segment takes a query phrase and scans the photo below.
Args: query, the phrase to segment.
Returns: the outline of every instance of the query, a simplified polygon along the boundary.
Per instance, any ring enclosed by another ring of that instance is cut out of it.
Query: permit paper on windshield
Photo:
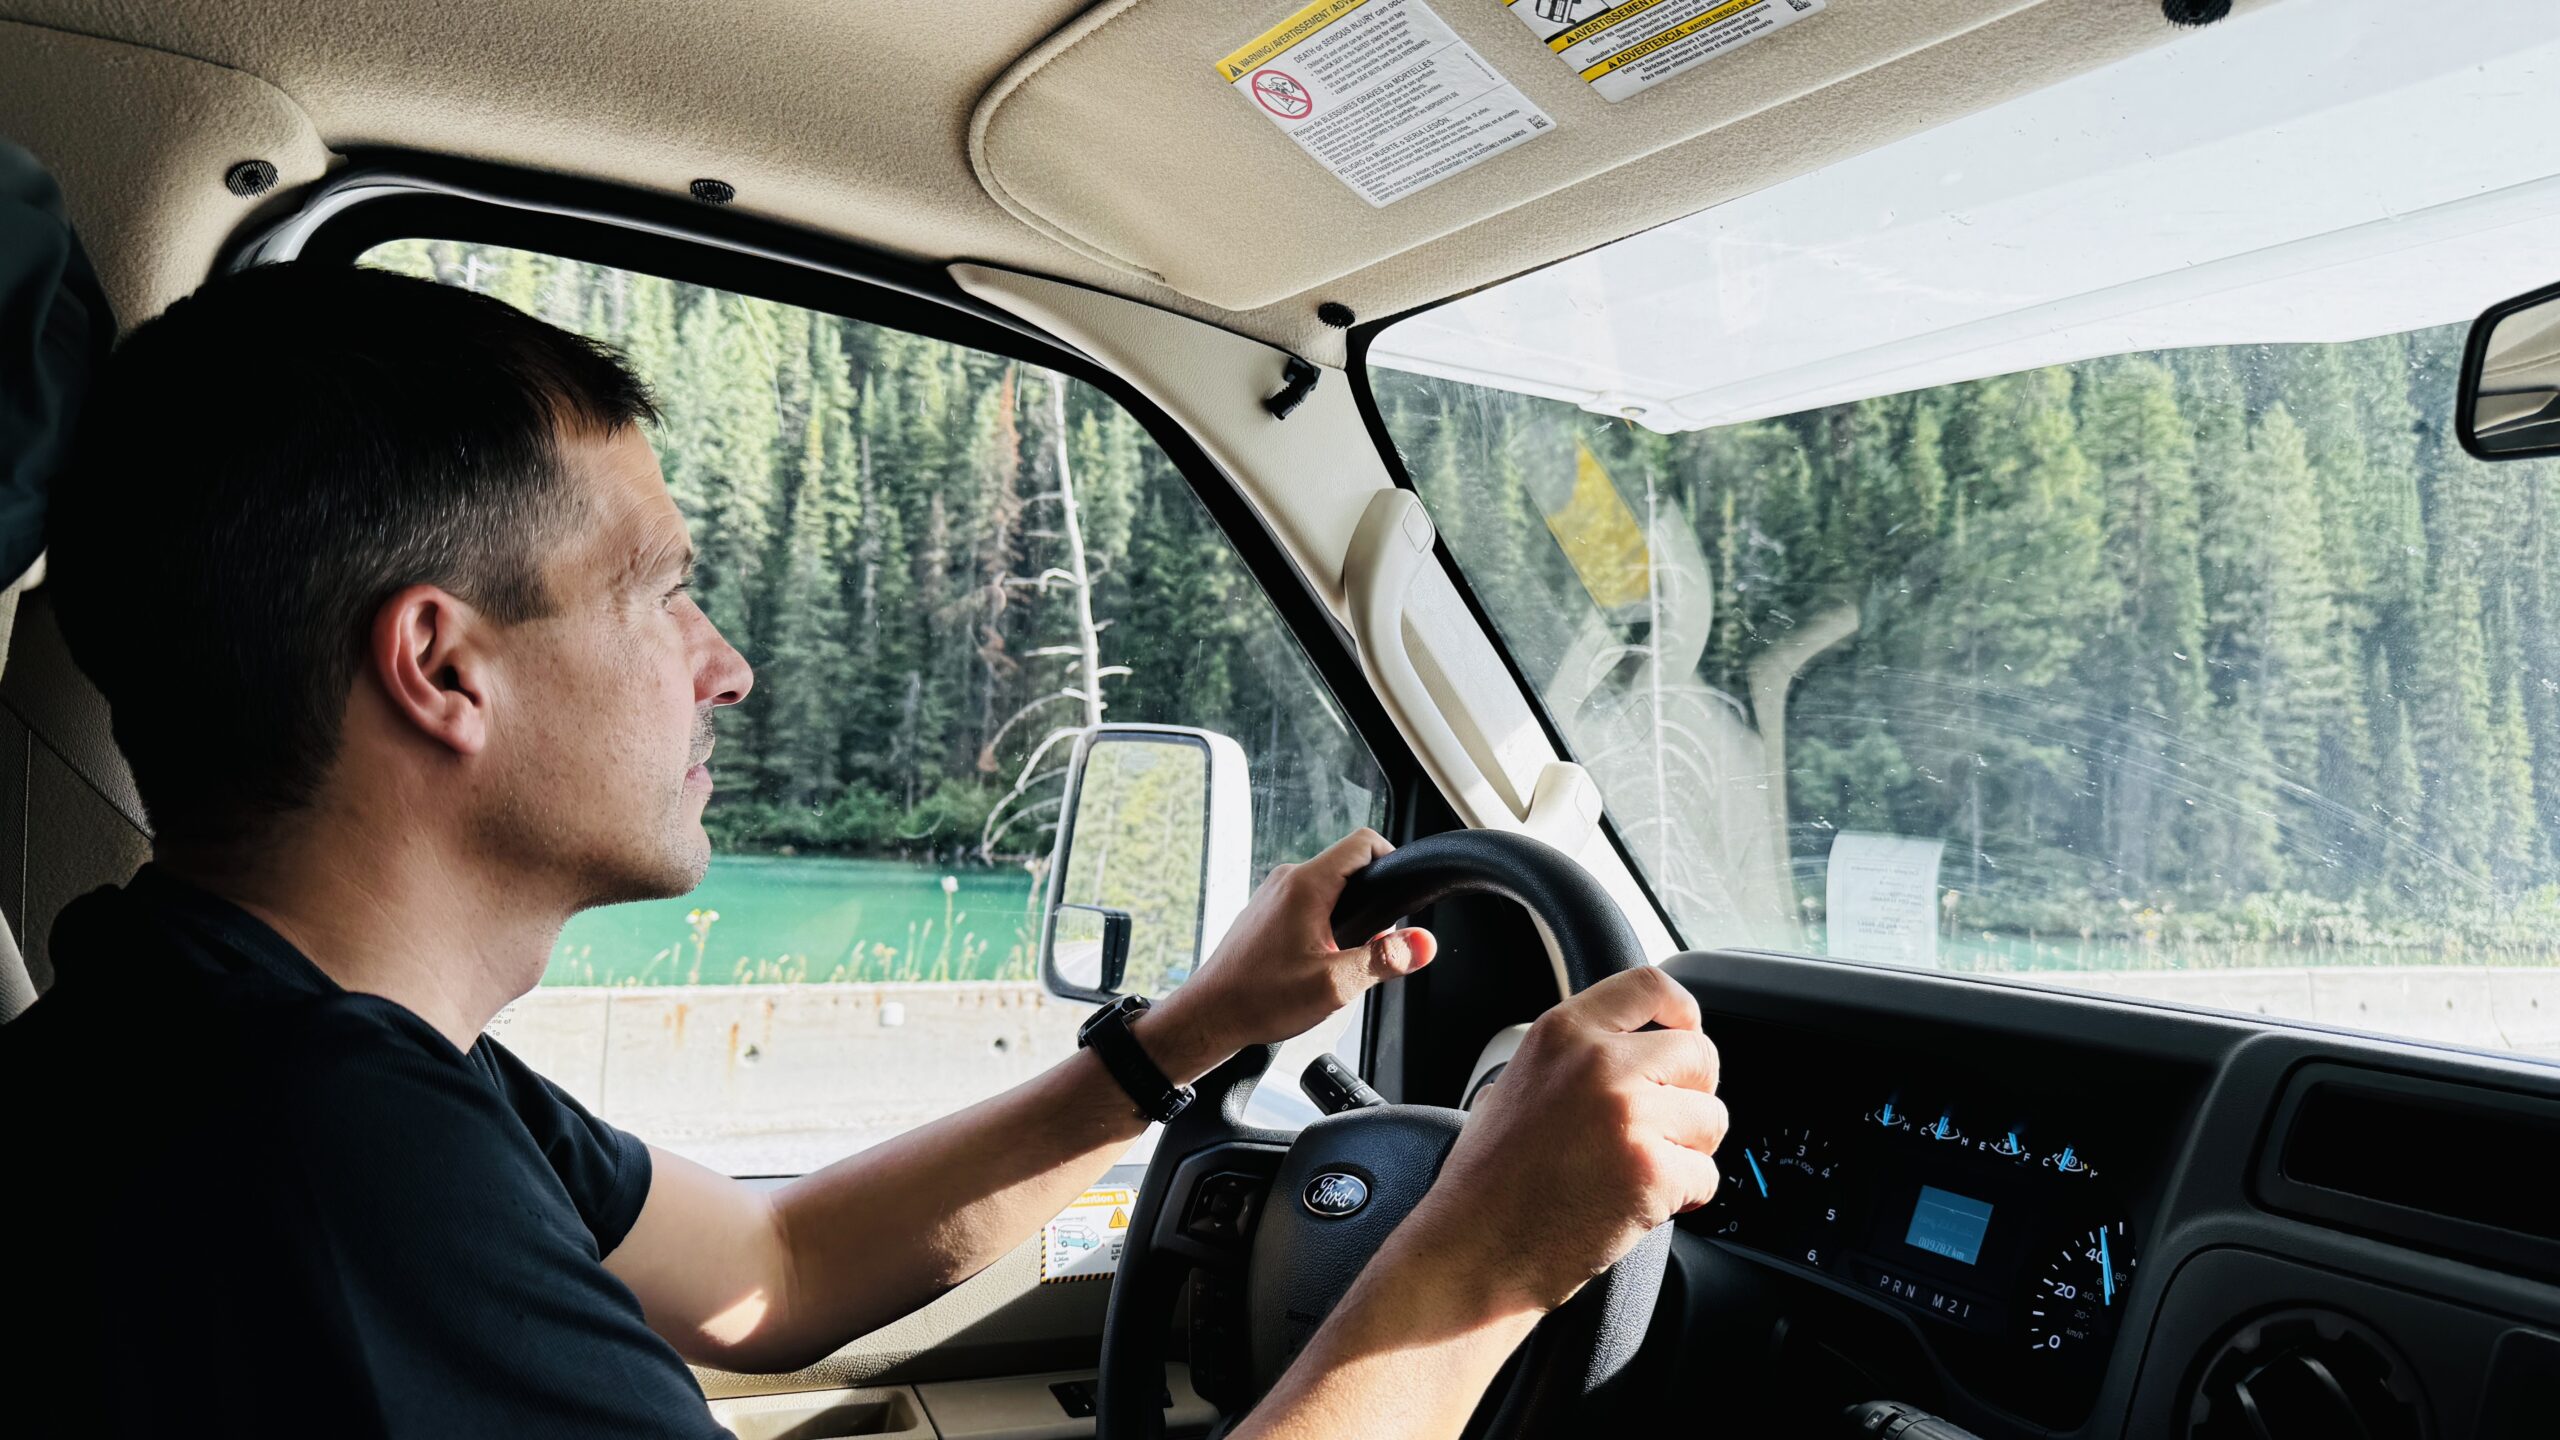
[[[1832,957],[1934,968],[1937,959],[1938,877],[1944,842],[1938,839],[1843,831],[1835,836],[1828,859],[1826,891],[1826,949]]]
[[[1087,1190],[1042,1228],[1040,1276],[1041,1283],[1110,1278],[1120,1261],[1137,1194],[1133,1187],[1099,1187]]]
[[[1618,0],[1504,0],[1509,9],[1605,100],[1615,103],[1823,9],[1827,0]]]
[[[1372,207],[1385,207],[1552,129],[1555,123],[1443,23],[1423,0],[1316,0],[1217,63],[1218,73],[1247,101]]]

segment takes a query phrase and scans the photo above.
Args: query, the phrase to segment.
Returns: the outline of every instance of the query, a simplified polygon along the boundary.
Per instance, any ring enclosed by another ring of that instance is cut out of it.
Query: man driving
[[[605,1124],[483,1032],[540,979],[565,920],[588,907],[687,893],[706,873],[717,711],[747,697],[750,669],[687,595],[694,555],[646,434],[653,401],[616,354],[480,295],[368,269],[287,264],[216,280],[131,335],[101,378],[51,521],[49,582],[72,654],[101,691],[155,831],[150,865],[64,911],[51,936],[57,985],[0,1035],[0,1086],[44,1100],[14,1119],[27,1171],[61,1183],[4,1187],[21,1366],[108,1433],[718,1435],[686,1361],[760,1373],[803,1367],[960,1284],[1037,1231],[1123,1154],[1147,1122],[1098,1056],[1084,1050],[1010,1091],[770,1191],[738,1183]],[[1669,1216],[1707,1202],[1726,1120],[1694,1001],[1653,970],[1617,976],[1550,1010],[1471,1118],[1436,1183],[1238,1435],[1454,1435],[1504,1359],[1537,1321]],[[1210,960],[1129,1029],[1164,1078],[1186,1085],[1242,1047],[1293,1037],[1438,950],[1420,929],[1337,950],[1328,923],[1346,877],[1390,847],[1366,829],[1268,877]],[[133,1364],[140,1335],[180,1337]]]

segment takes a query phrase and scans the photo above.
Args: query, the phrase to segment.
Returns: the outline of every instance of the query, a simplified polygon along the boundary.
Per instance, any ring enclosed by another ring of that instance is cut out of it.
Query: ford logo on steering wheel
[[[1316,1175],[1307,1186],[1302,1197],[1305,1207],[1317,1215],[1338,1218],[1353,1214],[1365,1205],[1369,1197],[1369,1189],[1365,1182],[1353,1175],[1340,1172],[1327,1172]]]

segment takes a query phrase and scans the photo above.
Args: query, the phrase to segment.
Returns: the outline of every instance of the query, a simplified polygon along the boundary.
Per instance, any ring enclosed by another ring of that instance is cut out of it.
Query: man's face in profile
[[[710,848],[700,819],[711,791],[712,710],[741,700],[753,685],[750,668],[697,607],[689,591],[693,550],[652,448],[638,426],[608,434],[565,432],[559,448],[566,482],[577,501],[542,561],[550,614],[509,628],[501,643],[506,687],[491,720],[492,783],[483,814],[485,840],[508,862],[560,877],[589,905],[683,894],[701,882]]]

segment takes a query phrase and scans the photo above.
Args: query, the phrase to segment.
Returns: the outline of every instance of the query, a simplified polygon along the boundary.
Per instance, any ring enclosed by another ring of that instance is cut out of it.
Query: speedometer
[[[2135,1249],[2125,1221],[2115,1219],[2063,1240],[2047,1257],[2028,1297],[2025,1320],[2028,1346],[2037,1353],[2090,1356],[2102,1353],[2115,1332],[2136,1263]]]

